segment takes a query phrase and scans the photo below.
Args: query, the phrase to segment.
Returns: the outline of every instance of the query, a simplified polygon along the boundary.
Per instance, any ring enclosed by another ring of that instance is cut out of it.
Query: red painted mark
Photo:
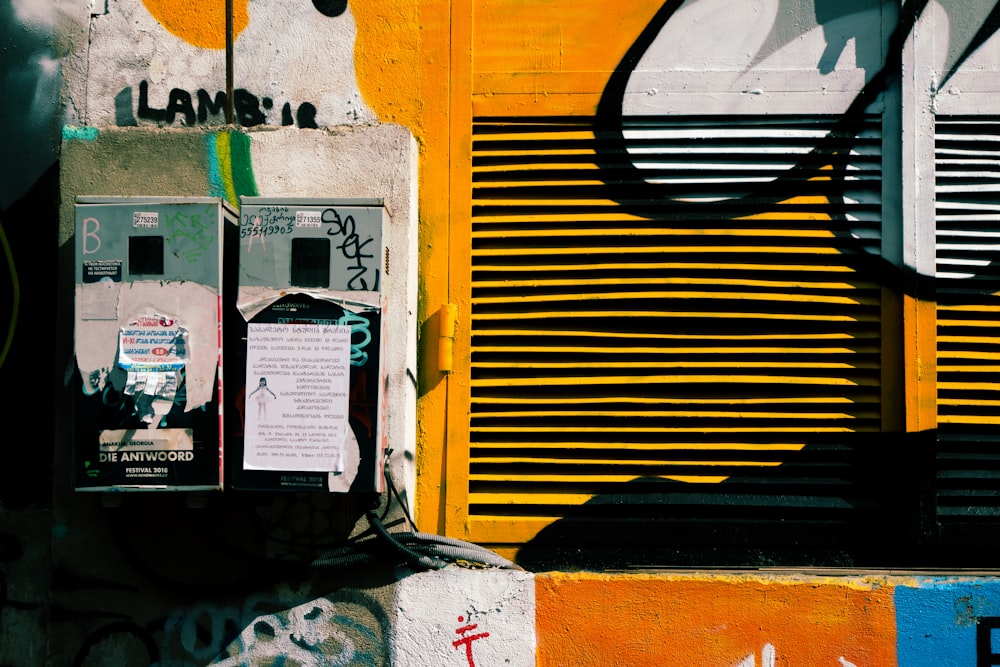
[[[372,411],[375,407],[374,402],[364,400],[367,395],[367,372],[361,369],[356,376],[356,382],[351,382],[349,398],[349,411],[350,415],[358,419],[367,430],[368,437],[372,437]]]
[[[465,636],[465,633],[473,630],[477,628],[479,624],[471,624],[458,627],[456,630],[456,634],[462,635],[462,638],[453,642],[453,646],[457,649],[464,644],[469,667],[475,667],[472,650],[472,642],[479,639],[485,638],[489,636],[489,632],[484,632],[472,635]],[[465,621],[464,616],[459,616],[457,620],[461,623]]]

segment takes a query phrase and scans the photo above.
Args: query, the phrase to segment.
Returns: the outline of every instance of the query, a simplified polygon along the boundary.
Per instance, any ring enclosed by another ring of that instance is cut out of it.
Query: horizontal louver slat
[[[938,521],[945,528],[1000,516],[1000,316],[998,253],[1000,249],[1000,118],[940,116],[936,120],[935,140],[937,352],[938,432],[934,458],[934,484]]]
[[[841,158],[816,159],[816,144],[830,139],[834,117],[627,118],[621,135],[596,127],[593,119],[479,118],[474,121],[472,162],[470,432],[469,479],[470,520],[484,527],[500,517],[525,521],[605,517],[609,502],[622,521],[649,516],[663,505],[679,520],[696,517],[763,518],[747,508],[824,519],[864,508],[858,477],[864,454],[855,437],[880,431],[881,286],[877,269],[880,246],[881,137],[878,122],[868,118],[861,133],[831,148]]]

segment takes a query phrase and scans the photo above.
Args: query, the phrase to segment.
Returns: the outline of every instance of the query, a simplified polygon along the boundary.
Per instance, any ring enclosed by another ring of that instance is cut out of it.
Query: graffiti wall
[[[0,663],[49,664],[692,664],[723,666],[997,664],[993,640],[1000,617],[993,578],[754,574],[679,575],[663,571],[633,577],[578,572],[639,566],[992,566],[1000,475],[996,472],[999,5],[992,0],[237,1],[226,18],[220,4],[176,0],[16,1],[0,11],[6,47],[0,51],[7,139],[0,177],[0,384],[8,405],[41,408],[0,467]],[[361,517],[388,498],[326,494],[74,494],[73,207],[76,196],[216,196],[237,207],[241,196],[383,198],[388,216],[387,255],[378,258],[389,302],[387,435],[403,504],[411,502],[422,529],[493,546],[532,571],[575,570],[575,574],[468,572],[454,568],[421,580],[399,567],[346,551]],[[39,410],[10,410],[10,421]]]
[[[111,4],[91,17],[90,71],[87,76],[87,124],[129,126],[144,124],[171,126],[219,125],[226,123],[224,101],[227,95],[226,24],[223,5],[155,1]],[[310,128],[371,123],[376,118],[359,93],[354,64],[355,23],[347,3],[295,3],[283,5],[247,1],[235,3],[232,30],[234,40],[232,66],[234,121],[244,127],[264,126]]]
[[[765,576],[757,573],[700,575],[661,572],[629,575],[545,575],[536,577],[538,665],[603,665],[612,664],[677,665],[700,664],[722,667],[775,667],[781,665],[828,665],[835,667],[870,665],[917,667],[928,665],[990,665],[996,662],[995,637],[997,590],[992,578],[904,577],[873,573],[857,576],[812,574]]]

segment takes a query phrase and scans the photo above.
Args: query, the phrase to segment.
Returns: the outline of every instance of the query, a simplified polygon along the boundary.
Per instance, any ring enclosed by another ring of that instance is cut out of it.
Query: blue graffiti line
[[[220,158],[217,146],[217,134],[213,133],[207,135],[205,139],[207,152],[209,191],[210,196],[219,197],[226,197],[226,191],[220,166]]]
[[[337,322],[338,326],[351,326],[351,358],[350,363],[354,366],[362,366],[367,362],[368,356],[365,349],[372,339],[372,335],[369,327],[370,325],[368,320],[354,313],[345,313]],[[355,335],[360,336],[360,340],[356,340]]]

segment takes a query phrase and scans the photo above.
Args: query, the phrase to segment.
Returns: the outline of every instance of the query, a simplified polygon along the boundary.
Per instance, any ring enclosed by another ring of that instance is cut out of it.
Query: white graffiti
[[[289,608],[290,598],[302,599],[301,592],[286,589],[278,595],[251,595],[241,604],[221,605],[207,602],[177,609],[164,622],[161,658],[150,667],[197,664],[230,667],[264,664],[292,664],[308,667],[374,666],[386,664],[386,634],[388,623],[380,604],[364,595],[341,592],[335,600],[322,596]]]
[[[243,630],[235,642],[242,649],[242,653],[210,664],[219,667],[239,667],[271,658],[289,660],[294,664],[322,667],[341,667],[351,664],[356,655],[356,644],[340,630],[333,603],[323,597],[278,614],[270,614],[258,617]]]
[[[761,667],[775,667],[775,647],[769,643],[764,645],[761,651]],[[756,667],[756,659],[755,654],[751,653],[735,667]]]
[[[763,646],[761,653],[761,660],[760,667],[776,667],[776,651],[773,644],[768,643]],[[734,667],[757,667],[756,658],[755,654],[751,653]],[[837,659],[840,663],[841,667],[857,667],[857,665],[841,656]]]

